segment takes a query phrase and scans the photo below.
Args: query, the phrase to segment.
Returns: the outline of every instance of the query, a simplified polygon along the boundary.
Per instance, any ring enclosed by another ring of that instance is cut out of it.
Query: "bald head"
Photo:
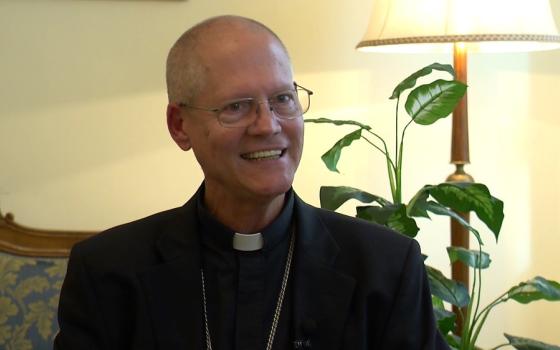
[[[237,16],[221,16],[208,19],[187,30],[173,45],[168,55],[166,69],[166,77],[169,103],[187,102],[193,99],[199,90],[205,85],[206,71],[212,67],[205,66],[204,51],[209,45],[233,44],[243,40],[248,35],[265,35],[277,42],[288,57],[288,53],[284,45],[274,32],[261,23],[248,18]]]

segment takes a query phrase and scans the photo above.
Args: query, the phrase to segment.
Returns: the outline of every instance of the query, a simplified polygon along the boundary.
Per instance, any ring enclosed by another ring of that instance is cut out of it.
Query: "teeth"
[[[243,158],[252,160],[265,159],[278,158],[282,154],[282,150],[269,150],[265,151],[261,151],[244,154],[242,156]]]

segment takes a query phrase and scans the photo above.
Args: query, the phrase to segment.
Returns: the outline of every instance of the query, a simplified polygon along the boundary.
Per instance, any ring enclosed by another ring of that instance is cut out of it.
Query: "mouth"
[[[268,150],[253,152],[246,153],[241,155],[242,158],[248,160],[254,161],[269,160],[279,159],[284,153],[285,149],[280,150],[276,149],[274,150]]]

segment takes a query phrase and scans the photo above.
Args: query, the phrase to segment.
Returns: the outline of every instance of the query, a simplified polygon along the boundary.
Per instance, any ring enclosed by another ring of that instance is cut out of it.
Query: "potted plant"
[[[446,247],[451,263],[459,261],[473,269],[473,281],[469,287],[445,277],[445,273],[426,265],[439,330],[453,349],[468,350],[475,349],[478,337],[490,312],[500,304],[510,301],[526,304],[538,300],[560,301],[560,283],[538,276],[510,288],[488,305],[481,305],[480,298],[482,291],[482,271],[490,266],[490,257],[482,248],[483,242],[479,231],[457,213],[473,211],[498,240],[503,219],[503,202],[492,196],[486,185],[479,183],[441,183],[437,185],[425,185],[406,203],[402,197],[403,159],[406,131],[411,125],[431,125],[450,114],[464,94],[468,87],[455,79],[455,72],[450,65],[434,63],[415,72],[397,85],[390,98],[396,100],[394,153],[390,152],[386,141],[369,126],[353,120],[334,120],[326,118],[306,119],[305,122],[352,127],[352,131],[341,138],[321,157],[328,170],[338,172],[337,165],[343,150],[357,141],[363,141],[369,144],[373,150],[381,153],[385,159],[392,200],[353,187],[345,186],[322,186],[320,190],[320,201],[323,208],[335,210],[352,198],[365,204],[356,207],[356,217],[387,226],[404,235],[415,237],[420,230],[416,218],[430,218],[430,214],[450,216],[470,231],[476,239],[478,249],[470,250],[458,247]],[[505,334],[506,341],[492,349],[509,346],[514,348],[527,350],[560,349],[560,347],[525,338]],[[444,302],[466,309],[466,313],[459,312],[463,326],[459,336],[452,333],[455,328],[456,315],[445,308]],[[416,87],[418,80],[431,75],[435,70],[450,73],[451,80],[438,79]],[[403,123],[399,118],[400,99],[407,94],[404,106],[410,119]]]

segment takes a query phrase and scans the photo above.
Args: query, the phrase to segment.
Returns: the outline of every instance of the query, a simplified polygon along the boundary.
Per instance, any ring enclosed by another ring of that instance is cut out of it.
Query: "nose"
[[[256,117],[253,123],[248,128],[249,133],[256,134],[274,134],[279,133],[282,129],[281,125],[269,101],[265,100],[259,102],[256,106]]]

